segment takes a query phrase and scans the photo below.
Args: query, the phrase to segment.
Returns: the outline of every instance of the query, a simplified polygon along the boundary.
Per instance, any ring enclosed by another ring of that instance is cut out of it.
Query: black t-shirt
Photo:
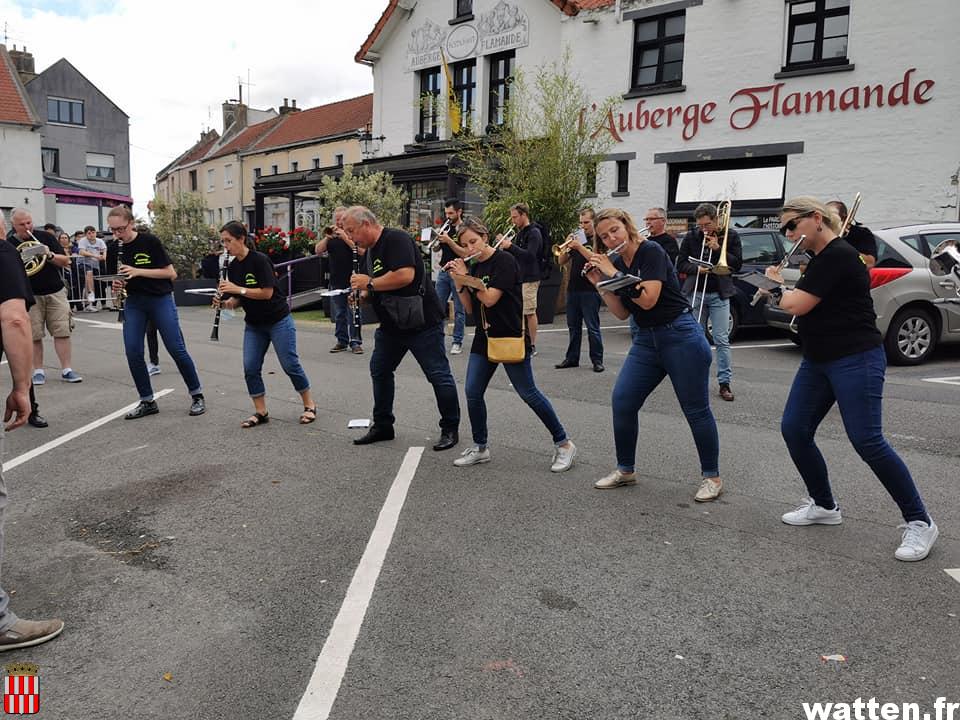
[[[579,292],[595,292],[595,287],[587,278],[583,277],[582,272],[586,262],[586,258],[578,250],[572,249],[568,252],[570,259],[570,273],[567,287],[568,293]],[[593,238],[588,238],[587,248],[593,250]]]
[[[142,232],[138,232],[134,239],[128,243],[121,242],[118,261],[122,264],[141,269],[158,269],[165,268],[172,263],[160,240],[154,235]],[[127,293],[133,295],[141,295],[162,296],[173,292],[173,285],[172,280],[140,277],[136,277],[127,281],[126,286]]]
[[[440,268],[443,268],[446,264],[459,257],[450,246],[445,243],[441,243],[440,246],[441,251],[440,262]],[[459,225],[449,231],[448,234],[455,243],[459,230]]]
[[[117,258],[120,241],[115,238],[112,238],[106,241],[106,266],[105,268],[106,274],[117,274],[117,267],[118,265]]]
[[[415,271],[414,281],[400,289],[382,292],[376,290],[372,296],[372,304],[379,320],[381,329],[387,332],[398,333],[416,332],[439,323],[444,319],[444,314],[430,278],[425,272],[422,257],[412,238],[404,231],[388,228],[384,228],[376,244],[366,251],[367,274],[374,278],[380,277],[391,271],[407,267],[413,267]],[[423,299],[425,324],[423,328],[403,331],[396,328],[382,307],[381,298],[385,295],[409,297],[421,294]]]
[[[250,250],[243,260],[233,257],[228,266],[227,275],[229,280],[240,287],[249,288],[266,288],[271,287],[275,290],[270,300],[256,300],[243,295],[235,295],[244,309],[246,322],[252,325],[267,326],[274,324],[289,314],[289,309],[285,296],[279,287],[273,265],[268,256],[258,251]]]
[[[618,270],[638,276],[644,281],[659,280],[662,284],[658,302],[649,310],[644,310],[629,298],[630,293],[635,291],[632,286],[618,290],[617,294],[633,317],[637,325],[644,328],[660,326],[670,322],[689,310],[689,302],[681,291],[676,272],[665,251],[658,243],[646,240],[641,242],[630,266],[626,265],[622,256],[615,258],[614,265]]]
[[[350,278],[353,271],[353,251],[349,244],[337,235],[332,235],[328,241],[327,247],[330,269],[330,287],[334,289],[342,289],[350,286]]]
[[[47,295],[55,293],[64,288],[61,272],[61,268],[53,263],[48,257],[43,268],[28,279],[31,288],[34,295]],[[58,255],[67,255],[53,235],[43,230],[33,229],[32,233],[37,240],[47,246],[54,253]],[[15,250],[23,241],[11,230],[7,239]]]
[[[0,304],[18,298],[24,299],[27,310],[35,303],[34,295],[24,269],[22,260],[12,243],[0,241]],[[3,351],[2,329],[0,329],[0,355]]]
[[[856,224],[852,224],[849,228],[847,234],[844,239],[862,255],[869,255],[875,258],[877,257],[877,246],[876,239],[872,232],[864,226]]]
[[[543,242],[542,235],[537,227],[530,223],[519,231],[515,239],[508,251],[518,262],[521,272],[521,283],[532,282],[541,280],[540,258]]]
[[[663,234],[648,237],[647,239],[658,243],[666,252],[671,263],[676,267],[679,250],[679,245],[676,239],[667,233],[661,233]]]
[[[201,259],[201,278],[210,279],[219,279],[220,275],[221,262],[221,254],[208,253]]]
[[[811,259],[804,274],[796,284],[796,288],[817,296],[822,300],[811,312],[797,318],[797,327],[802,343],[803,356],[814,362],[827,362],[879,346],[883,338],[876,326],[876,317],[870,292],[869,273],[857,251],[844,239],[836,238]]]
[[[495,288],[503,291],[500,300],[491,307],[483,307],[483,316],[490,327],[485,330],[481,317],[482,303],[474,296],[472,300],[476,329],[470,353],[487,356],[487,337],[519,337],[522,329],[522,296],[519,266],[513,256],[507,252],[498,250],[487,261],[474,264],[469,271],[471,275],[483,279],[488,288]],[[525,344],[529,347],[529,336],[525,333]]]

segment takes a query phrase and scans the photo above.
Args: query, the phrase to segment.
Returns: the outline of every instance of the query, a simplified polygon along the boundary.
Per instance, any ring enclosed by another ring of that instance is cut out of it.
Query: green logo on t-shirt
[[[133,261],[134,266],[146,266],[151,264],[151,257],[149,253],[142,252],[138,252],[134,254]]]
[[[484,285],[489,287],[490,280],[490,276],[488,275],[484,275],[481,279],[484,284]]]
[[[375,258],[373,262],[373,272],[374,276],[378,276],[383,273],[384,267],[383,269],[383,264],[380,258]]]
[[[245,285],[255,287],[257,286],[257,280],[254,274],[249,272],[245,274],[244,281]]]

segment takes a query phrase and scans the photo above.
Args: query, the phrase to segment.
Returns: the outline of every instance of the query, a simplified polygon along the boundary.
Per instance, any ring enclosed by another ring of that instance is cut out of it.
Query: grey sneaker
[[[939,534],[938,526],[932,520],[929,524],[922,521],[912,521],[897,527],[904,530],[901,543],[895,553],[896,559],[908,562],[924,560],[928,555]]]
[[[155,364],[151,363],[147,367],[149,376],[153,376],[161,374],[161,370],[159,366]]]
[[[812,498],[807,498],[806,502],[795,510],[781,515],[782,522],[796,526],[804,526],[816,524],[833,525],[841,524],[842,518],[839,506],[831,510],[816,505]]]
[[[559,446],[555,448],[551,468],[551,472],[562,472],[568,470],[572,465],[577,452],[577,448],[572,441],[568,441],[567,447]]]
[[[77,383],[82,382],[82,377],[77,374],[70,367],[62,372],[61,379],[66,382],[71,383]]]
[[[613,489],[621,486],[632,485],[636,483],[636,472],[626,474],[617,469],[611,473],[595,482],[593,486],[597,489]]]
[[[489,450],[485,448],[481,449],[475,445],[462,452],[460,457],[454,460],[454,465],[458,467],[462,467],[489,462],[491,458]]]
[[[54,638],[60,634],[64,627],[64,622],[59,619],[54,619],[37,621],[18,619],[14,624],[0,635],[0,652],[38,645]]]
[[[462,353],[462,343],[453,343],[451,347],[450,354],[453,355],[458,355]]]
[[[722,480],[718,477],[713,478],[703,478],[702,482],[694,498],[698,502],[709,502],[717,499],[722,492],[723,488]]]
[[[45,384],[45,373],[43,369],[38,369],[34,371],[32,378],[32,385],[41,385]]]

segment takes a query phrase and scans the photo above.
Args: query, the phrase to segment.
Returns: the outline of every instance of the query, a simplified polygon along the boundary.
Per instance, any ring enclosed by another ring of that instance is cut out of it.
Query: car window
[[[877,236],[875,236],[877,240],[877,258],[876,267],[882,267],[889,268],[893,267],[912,268],[912,266],[900,253],[895,250],[886,242]]]
[[[928,258],[930,257],[929,249],[923,239],[918,235],[911,235],[909,236],[901,236],[899,239],[914,250]]]
[[[742,257],[743,264],[750,264],[773,265],[779,261],[778,250],[775,239],[772,233],[741,233]]]
[[[922,253],[928,258],[930,258],[932,254],[932,249],[936,248],[937,245],[947,240],[954,240],[960,242],[960,232],[938,232],[936,233],[932,233],[924,234],[923,237],[927,245],[926,252]]]

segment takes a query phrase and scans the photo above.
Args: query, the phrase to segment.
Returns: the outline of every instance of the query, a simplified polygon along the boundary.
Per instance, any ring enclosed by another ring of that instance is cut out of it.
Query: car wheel
[[[739,319],[736,307],[731,304],[729,318],[729,324],[728,341],[732,343],[739,328]],[[712,323],[708,317],[706,321],[706,336],[708,341],[711,345],[715,345],[712,334]]]
[[[884,343],[888,358],[893,365],[917,365],[926,361],[935,349],[937,341],[937,327],[929,312],[921,308],[907,308],[896,315],[889,326]]]

